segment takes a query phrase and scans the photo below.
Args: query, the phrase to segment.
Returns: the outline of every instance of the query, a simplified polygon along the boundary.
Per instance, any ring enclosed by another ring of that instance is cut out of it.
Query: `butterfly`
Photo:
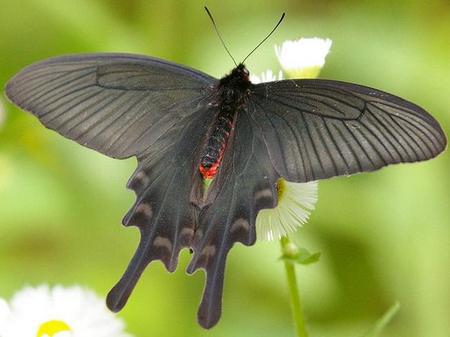
[[[122,278],[108,294],[107,305],[114,312],[122,309],[144,270],[151,261],[160,260],[170,272],[175,271],[180,250],[187,247],[194,253],[186,272],[190,274],[201,268],[206,271],[206,283],[198,314],[199,325],[210,329],[220,318],[226,258],[233,245],[238,242],[248,246],[256,241],[255,222],[259,210],[277,206],[277,183],[280,178],[293,182],[304,182],[377,170],[391,164],[422,161],[435,157],[446,148],[446,138],[438,122],[422,108],[401,98],[373,88],[338,81],[317,79],[284,80],[258,84],[251,83],[248,70],[242,62],[220,80],[197,70],[153,57],[128,54],[107,53],[63,56],[49,59],[26,67],[7,83],[6,94],[13,103],[36,116],[43,125],[80,144],[113,158],[121,159],[137,157],[138,166],[126,185],[136,193],[136,201],[123,220],[124,226],[137,226],[140,232],[140,243]],[[207,189],[204,182],[211,180]]]

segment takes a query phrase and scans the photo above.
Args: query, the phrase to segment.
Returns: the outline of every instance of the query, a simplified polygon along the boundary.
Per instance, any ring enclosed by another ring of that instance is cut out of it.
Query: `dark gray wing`
[[[303,182],[331,177],[375,170],[390,164],[421,161],[433,158],[444,150],[447,142],[444,133],[436,120],[424,110],[418,106],[393,95],[375,89],[348,83],[326,80],[287,80],[253,85],[251,100],[253,107],[250,111],[264,138],[272,162],[279,174],[290,181]]]
[[[154,260],[161,260],[169,271],[174,271],[177,265],[178,256],[181,249],[192,245],[198,217],[198,209],[191,201],[191,191],[199,188],[202,183],[198,168],[205,135],[216,114],[209,110],[206,102],[200,104],[196,111],[193,107],[186,106],[195,112],[193,116],[184,119],[154,143],[149,153],[139,158],[139,164],[138,168],[130,179],[128,186],[136,192],[137,200],[123,220],[124,226],[137,226],[141,234],[141,240],[134,256],[122,278],[109,294],[107,300],[108,307],[115,312],[122,309],[136,284],[140,276],[149,263]]]
[[[216,114],[211,110],[203,120],[190,120],[180,124],[173,132],[182,134],[177,144],[172,144],[170,135],[161,138],[153,145],[151,154],[140,159],[140,166],[130,180],[129,186],[136,191],[138,197],[136,203],[124,219],[124,225],[137,225],[141,232],[141,242],[127,270],[122,278],[109,294],[107,301],[109,308],[116,312],[122,308],[145,268],[153,260],[161,260],[170,272],[175,269],[179,252],[183,247],[191,247],[194,253],[187,271],[191,273],[202,267],[206,272],[206,283],[201,304],[198,313],[198,322],[205,328],[210,328],[216,324],[220,317],[224,276],[227,254],[235,242],[251,245],[256,241],[255,224],[257,214],[260,209],[275,207],[277,198],[276,185],[278,175],[272,165],[259,130],[251,120],[249,114],[242,114],[238,120],[234,132],[230,138],[219,173],[209,188],[206,200],[199,205],[195,192],[202,188],[202,183],[198,165],[204,144],[204,138]],[[162,149],[155,151],[155,147]]]
[[[185,105],[205,96],[205,89],[217,81],[211,77],[195,70],[158,59],[144,56],[121,54],[88,54],[58,57],[34,64],[24,69],[8,82],[5,93],[13,103],[37,116],[45,126],[83,145],[115,158],[124,158],[143,153],[151,145],[181,119],[192,114],[194,110],[181,108]]]
[[[209,328],[216,324],[220,317],[225,265],[228,252],[236,241],[251,246],[256,241],[255,224],[258,211],[263,208],[275,208],[277,198],[276,185],[278,176],[271,164],[269,156],[260,132],[255,126],[255,122],[251,120],[249,114],[241,112],[236,123],[235,132],[230,135],[230,142],[227,147],[221,167],[217,176],[209,189],[206,204],[199,215],[199,223],[192,246],[194,255],[188,268],[188,273],[192,273],[199,268],[205,269],[207,278],[202,301],[198,313],[198,321],[204,328]]]
[[[7,96],[17,105],[37,116],[44,125],[77,142],[112,157],[119,158],[138,156],[138,167],[127,185],[136,192],[136,202],[123,220],[124,226],[138,226],[141,234],[140,244],[123,277],[108,295],[107,304],[114,311],[120,310],[125,304],[144,269],[152,260],[161,260],[170,272],[176,268],[179,250],[192,245],[198,217],[198,209],[191,201],[191,191],[199,189],[202,183],[198,167],[205,136],[217,113],[210,106],[211,88],[216,84],[216,80],[200,72],[164,61],[143,56],[114,54],[95,54],[59,57],[35,64],[23,70],[8,83],[6,89]]]

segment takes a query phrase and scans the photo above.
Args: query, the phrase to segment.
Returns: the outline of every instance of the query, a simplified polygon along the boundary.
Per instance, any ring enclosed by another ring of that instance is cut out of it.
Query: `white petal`
[[[261,83],[262,82],[260,77],[256,75],[252,74],[250,74],[250,81],[255,84]]]
[[[256,226],[257,238],[261,240],[271,240],[278,239],[288,234],[297,230],[302,224],[306,223],[309,218],[311,212],[315,207],[318,196],[318,182],[298,183],[294,183],[279,179],[280,193],[277,207],[273,209],[264,209],[259,212],[256,221]]]
[[[124,337],[129,335],[124,332],[124,323],[106,308],[103,299],[99,298],[94,292],[78,286],[68,287],[56,286],[52,288],[46,285],[36,287],[27,287],[17,293],[10,302],[9,318],[5,320],[1,337],[36,336],[39,329],[44,323],[59,321],[70,327],[70,331],[61,331],[53,335],[53,337]]]
[[[251,74],[250,77],[250,81],[255,84],[266,82],[281,80],[283,79],[282,72],[280,71],[279,70],[278,77],[274,75],[271,69],[269,69],[259,75],[261,76]]]
[[[289,40],[284,42],[281,46],[275,46],[275,52],[282,67],[287,73],[303,77],[316,77],[323,66],[325,62],[325,59],[330,50],[332,43],[331,39],[311,38],[302,38],[294,41]]]

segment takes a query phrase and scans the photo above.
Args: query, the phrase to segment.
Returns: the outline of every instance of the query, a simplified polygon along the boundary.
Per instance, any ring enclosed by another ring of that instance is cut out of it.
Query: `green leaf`
[[[397,301],[395,304],[391,306],[387,312],[378,320],[375,323],[362,337],[378,337],[384,329],[391,321],[395,315],[396,315],[400,308],[400,305]]]
[[[299,251],[296,261],[299,264],[306,265],[314,263],[319,261],[321,254],[320,252],[310,253],[307,249],[303,248],[300,248]]]
[[[302,248],[298,248],[298,252],[294,255],[282,255],[281,259],[286,261],[290,261],[297,264],[306,265],[312,264],[320,260],[321,253],[319,252],[312,253],[307,250],[308,249]]]

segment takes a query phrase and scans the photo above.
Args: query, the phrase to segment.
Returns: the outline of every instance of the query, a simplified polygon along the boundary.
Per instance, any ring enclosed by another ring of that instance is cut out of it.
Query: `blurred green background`
[[[232,63],[215,34],[202,7],[207,2],[230,49],[239,61],[273,27],[283,10],[288,15],[275,35],[247,61],[248,68],[257,74],[268,68],[278,69],[272,45],[287,39],[315,36],[332,38],[334,44],[321,77],[353,82],[380,88],[413,101],[431,111],[450,135],[450,3],[446,0],[410,1],[368,1],[346,0],[312,1],[209,1],[87,0],[67,1],[45,0],[0,0],[0,87],[23,66],[48,57],[67,53],[117,51],[149,54],[190,66],[219,77],[231,69]],[[319,264],[299,268],[299,280],[312,337],[361,336],[382,313],[397,300],[402,304],[401,311],[382,336],[448,337],[450,332],[449,226],[450,222],[450,157],[448,152],[432,161],[410,165],[398,165],[374,173],[320,182],[319,202],[310,222],[295,235],[295,240],[312,251],[322,251]],[[2,95],[3,110],[0,117],[0,297],[8,298],[25,284],[56,283],[86,285],[104,296],[121,275],[137,244],[138,231],[121,227],[121,219],[133,202],[134,194],[124,186],[135,166],[135,160],[117,161],[81,147],[42,127],[36,119],[7,103]],[[293,336],[289,305],[278,242],[261,242],[250,248],[237,245],[228,259],[222,319],[213,331],[204,331],[196,324],[196,312],[203,285],[203,273],[188,277],[184,271],[189,255],[183,251],[178,270],[169,275],[159,263],[153,263],[143,276],[121,317],[125,319],[130,332],[139,337],[220,336]]]

